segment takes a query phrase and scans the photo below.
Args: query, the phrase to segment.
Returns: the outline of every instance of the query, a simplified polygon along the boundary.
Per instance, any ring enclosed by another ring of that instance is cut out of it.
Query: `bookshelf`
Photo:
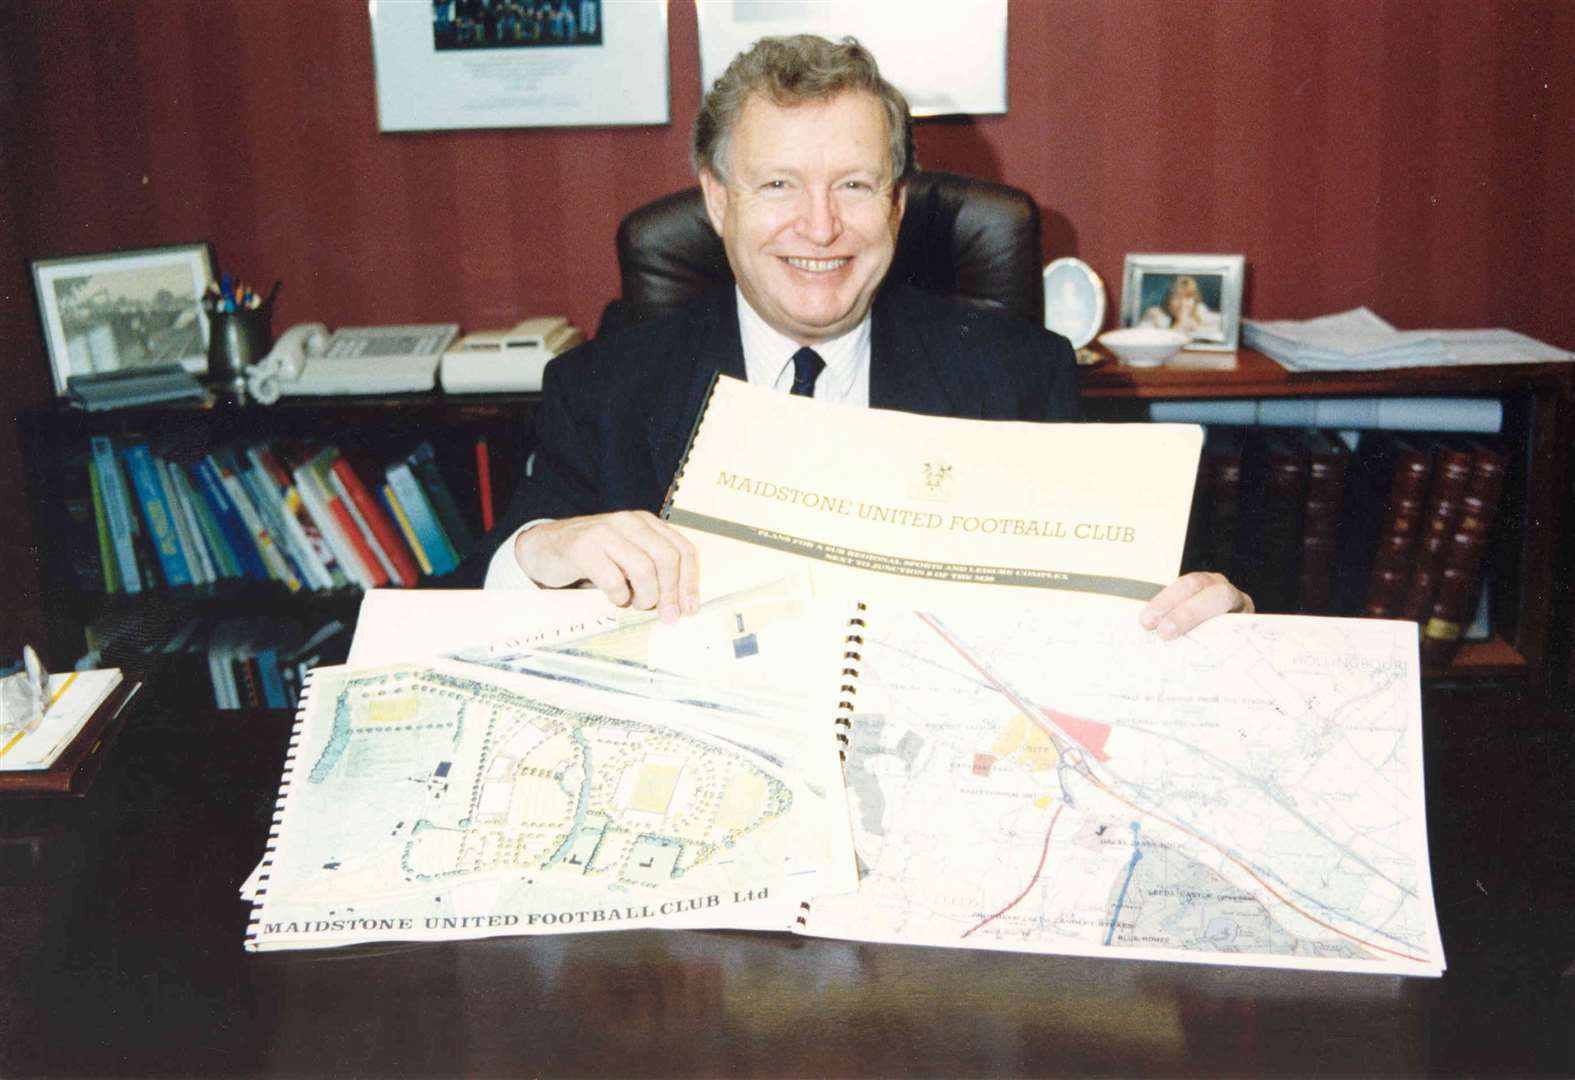
[[[58,666],[70,663],[85,651],[88,626],[133,627],[126,640],[144,644],[175,632],[179,622],[193,618],[290,619],[313,625],[336,619],[352,627],[363,591],[355,585],[291,591],[278,582],[241,579],[178,587],[160,583],[136,593],[109,592],[82,569],[83,545],[98,546],[92,514],[82,521],[82,480],[91,439],[104,435],[119,448],[140,441],[175,460],[266,441],[289,440],[339,448],[347,462],[366,480],[380,479],[385,464],[402,459],[424,442],[433,448],[437,467],[472,535],[483,534],[476,448],[478,436],[486,439],[493,508],[500,514],[519,479],[537,399],[534,394],[451,397],[433,393],[378,397],[287,398],[272,406],[238,406],[185,401],[90,414],[59,401],[27,408],[17,414],[27,500],[39,546],[40,586],[45,597],[46,653]],[[444,577],[424,575],[419,585],[442,587]],[[106,656],[106,663],[126,663],[124,656]]]
[[[1369,372],[1292,373],[1257,351],[1241,348],[1231,369],[1124,368],[1111,359],[1079,370],[1085,418],[1111,422],[1147,420],[1151,403],[1293,399],[1404,397],[1494,399],[1503,408],[1502,440],[1508,455],[1492,577],[1492,629],[1486,641],[1466,641],[1447,668],[1428,668],[1430,681],[1500,679],[1542,681],[1546,663],[1556,656],[1558,573],[1568,555],[1561,546],[1569,408],[1575,385],[1575,371],[1567,364],[1517,364],[1395,369]]]
[[[1152,402],[1314,398],[1481,397],[1501,403],[1508,464],[1494,553],[1492,633],[1486,640],[1465,642],[1447,669],[1428,669],[1430,681],[1503,679],[1538,682],[1550,660],[1564,665],[1563,589],[1557,586],[1567,553],[1562,546],[1570,397],[1575,390],[1575,372],[1562,365],[1499,365],[1351,373],[1291,373],[1258,352],[1242,349],[1230,370],[1129,369],[1110,360],[1079,370],[1086,419],[1105,421],[1143,421]],[[83,628],[104,615],[131,620],[154,608],[171,589],[130,597],[82,588],[77,579],[69,526],[62,513],[63,464],[80,455],[92,435],[176,442],[203,447],[264,438],[301,438],[335,442],[358,467],[404,453],[429,439],[477,535],[481,533],[475,488],[474,438],[486,435],[491,456],[494,504],[501,513],[527,454],[537,394],[454,397],[432,394],[375,398],[290,398],[268,407],[207,406],[190,401],[90,414],[57,402],[25,409],[18,414],[27,496],[40,546],[42,588],[50,600],[46,614],[49,656],[74,658],[83,650]],[[252,582],[211,589],[211,603],[262,614],[309,612],[353,620],[361,590],[305,594]]]

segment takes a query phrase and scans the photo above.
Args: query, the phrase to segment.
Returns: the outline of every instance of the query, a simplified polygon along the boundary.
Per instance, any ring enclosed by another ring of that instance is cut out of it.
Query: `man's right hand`
[[[513,555],[524,572],[539,585],[555,589],[587,582],[599,589],[617,606],[656,611],[664,622],[673,622],[682,614],[692,614],[699,609],[697,557],[691,542],[661,519],[646,511],[623,511],[541,522],[516,536]]]

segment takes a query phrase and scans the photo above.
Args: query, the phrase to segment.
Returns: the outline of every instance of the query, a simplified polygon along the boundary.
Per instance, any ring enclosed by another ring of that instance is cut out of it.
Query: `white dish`
[[[1188,335],[1180,331],[1148,327],[1130,327],[1105,332],[1099,336],[1099,343],[1112,352],[1125,365],[1135,367],[1158,367],[1190,341]]]

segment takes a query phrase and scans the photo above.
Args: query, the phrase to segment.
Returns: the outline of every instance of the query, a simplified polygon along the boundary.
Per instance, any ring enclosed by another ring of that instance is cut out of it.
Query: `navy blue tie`
[[[815,383],[826,363],[812,348],[802,347],[792,357],[795,371],[790,393],[797,396],[813,397]]]

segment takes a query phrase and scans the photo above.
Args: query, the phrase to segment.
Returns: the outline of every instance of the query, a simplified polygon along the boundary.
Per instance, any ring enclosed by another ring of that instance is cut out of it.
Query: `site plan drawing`
[[[804,893],[850,877],[842,868],[811,865],[803,853],[832,851],[823,839],[827,799],[833,800],[831,821],[846,827],[840,784],[826,786],[838,758],[830,732],[801,744],[808,761],[750,749],[748,720],[726,716],[727,739],[715,736],[712,716],[665,703],[642,702],[488,669],[438,661],[376,669],[318,668],[298,718],[292,765],[282,788],[275,847],[249,886],[255,906],[246,946],[251,949],[318,947],[368,941],[614,929],[632,926],[787,926]],[[818,773],[819,790],[811,795],[805,777]]]
[[[1415,628],[1408,623],[1240,615],[1212,620],[1176,642],[1162,642],[1122,615],[1090,615],[1069,621],[1044,608],[961,606],[943,611],[870,612],[846,769],[861,878],[858,894],[815,901],[807,930],[828,936],[952,946],[1429,975],[1443,968],[1427,858]]]

